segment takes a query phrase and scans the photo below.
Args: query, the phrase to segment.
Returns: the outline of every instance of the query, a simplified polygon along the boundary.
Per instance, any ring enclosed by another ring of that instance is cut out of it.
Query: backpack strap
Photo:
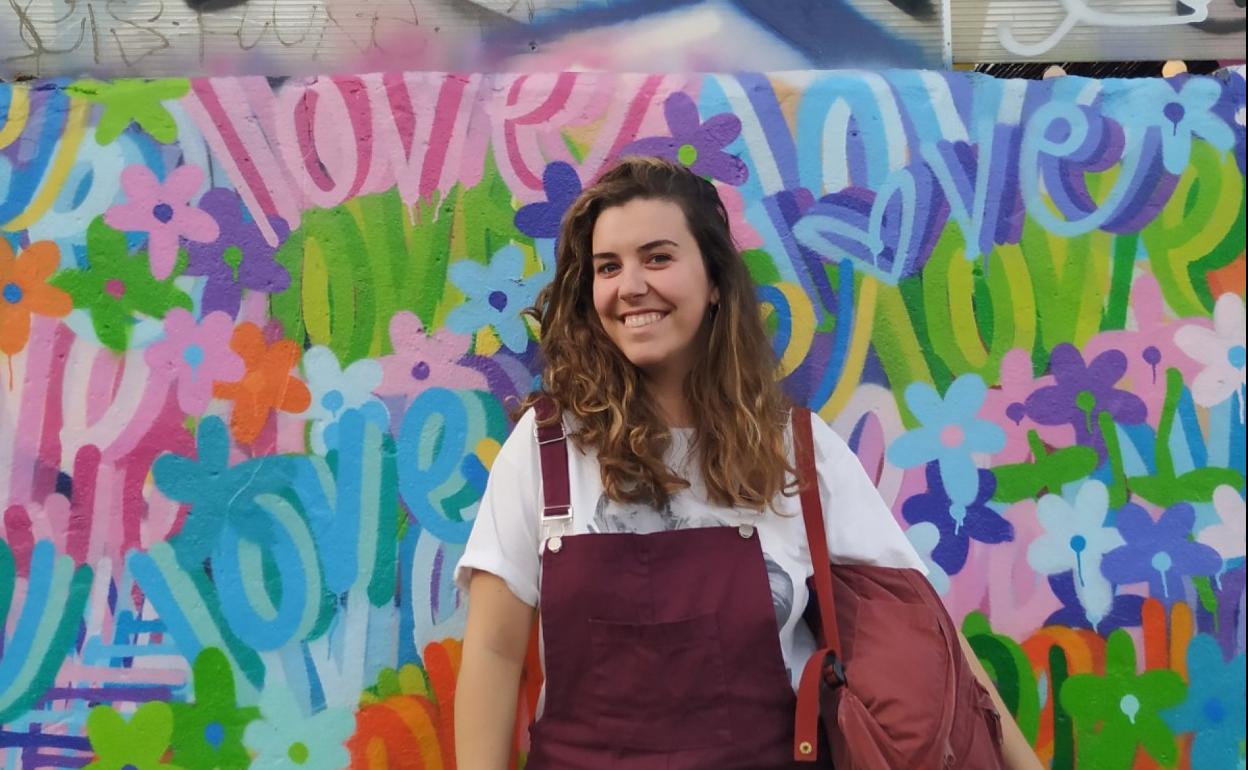
[[[841,644],[836,621],[833,585],[814,453],[811,411],[803,407],[794,407],[792,414],[792,428],[799,483],[801,505],[813,570],[813,593],[817,603],[818,627],[812,629],[820,646],[809,658],[803,670],[799,683],[795,721],[794,756],[795,761],[814,762],[818,754],[818,743],[821,685],[838,686],[846,682],[841,657]]]
[[[559,407],[556,401],[548,396],[543,396],[534,403],[537,420],[536,430],[543,487],[543,505],[541,523],[541,544],[556,552],[561,549],[561,537],[566,534],[572,517],[568,463],[568,452]]]

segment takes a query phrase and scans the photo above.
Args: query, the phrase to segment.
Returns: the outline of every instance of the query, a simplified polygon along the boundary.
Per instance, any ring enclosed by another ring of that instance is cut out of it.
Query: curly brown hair
[[[710,282],[719,290],[718,311],[707,313],[708,341],[685,381],[684,390],[695,425],[694,446],[708,496],[715,504],[763,511],[781,494],[794,494],[796,473],[787,455],[788,403],[778,383],[778,365],[767,336],[751,276],[731,236],[729,216],[713,184],[679,165],[658,158],[627,157],[605,173],[574,202],[562,220],[554,277],[527,313],[538,322],[544,362],[542,390],[521,403],[521,411],[547,395],[580,423],[571,437],[580,449],[596,449],[605,494],[617,501],[665,504],[673,493],[690,485],[663,462],[672,434],[645,389],[643,373],[611,342],[593,306],[591,241],[596,220],[603,210],[637,199],[668,200],[680,206],[702,255]]]

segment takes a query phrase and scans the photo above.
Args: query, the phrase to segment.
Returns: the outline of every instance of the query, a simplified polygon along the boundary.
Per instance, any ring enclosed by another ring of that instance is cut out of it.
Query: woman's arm
[[[962,649],[976,677],[989,693],[1000,716],[1003,738],[1003,753],[1006,765],[1011,770],[1042,770],[1044,766],[1037,757],[1032,747],[1022,733],[1015,720],[1001,699],[995,685],[960,630],[958,634]]]
[[[520,680],[535,610],[514,595],[502,579],[492,574],[478,570],[473,573],[469,587],[468,611],[461,664],[456,688],[455,707],[455,748],[458,767],[462,770],[503,770],[507,767],[512,747]]]

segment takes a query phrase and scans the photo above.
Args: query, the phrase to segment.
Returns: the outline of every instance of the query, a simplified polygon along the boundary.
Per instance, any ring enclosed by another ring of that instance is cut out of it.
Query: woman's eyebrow
[[[668,239],[657,239],[643,244],[637,248],[638,253],[652,250],[663,246],[674,247],[680,247],[677,243]],[[617,259],[618,255],[613,252],[600,252],[592,255],[593,260]]]

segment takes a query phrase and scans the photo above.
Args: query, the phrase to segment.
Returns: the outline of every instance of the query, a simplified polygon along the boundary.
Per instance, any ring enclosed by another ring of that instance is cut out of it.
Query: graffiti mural
[[[153,77],[193,72],[217,76],[251,74],[303,75],[385,69],[531,72],[593,69],[622,72],[707,72],[740,70],[742,45],[750,49],[750,69],[775,70],[850,67],[936,67],[942,62],[943,43],[940,4],[935,0],[792,0],[778,5],[767,0],[262,0],[81,0],[67,5],[59,0],[11,0],[0,5],[0,78],[75,76],[84,71],[111,77]]]
[[[1157,60],[1161,59],[1244,60],[1245,5],[1243,0],[1136,0],[1130,3],[1110,3],[1085,0],[950,0],[953,45],[959,61],[1019,61],[1044,57],[1046,61]]]
[[[1178,79],[1009,81],[956,73],[669,75],[420,73],[294,78],[39,81],[0,87],[0,753],[6,770],[46,768],[453,767],[451,722],[465,606],[451,579],[490,466],[509,430],[505,405],[535,385],[536,331],[518,314],[550,275],[558,219],[581,188],[633,148],[665,148],[719,185],[756,284],[789,392],[844,434],[881,490],[1036,750],[1053,768],[1242,767],[1245,715],[1245,86],[1243,69]]]

